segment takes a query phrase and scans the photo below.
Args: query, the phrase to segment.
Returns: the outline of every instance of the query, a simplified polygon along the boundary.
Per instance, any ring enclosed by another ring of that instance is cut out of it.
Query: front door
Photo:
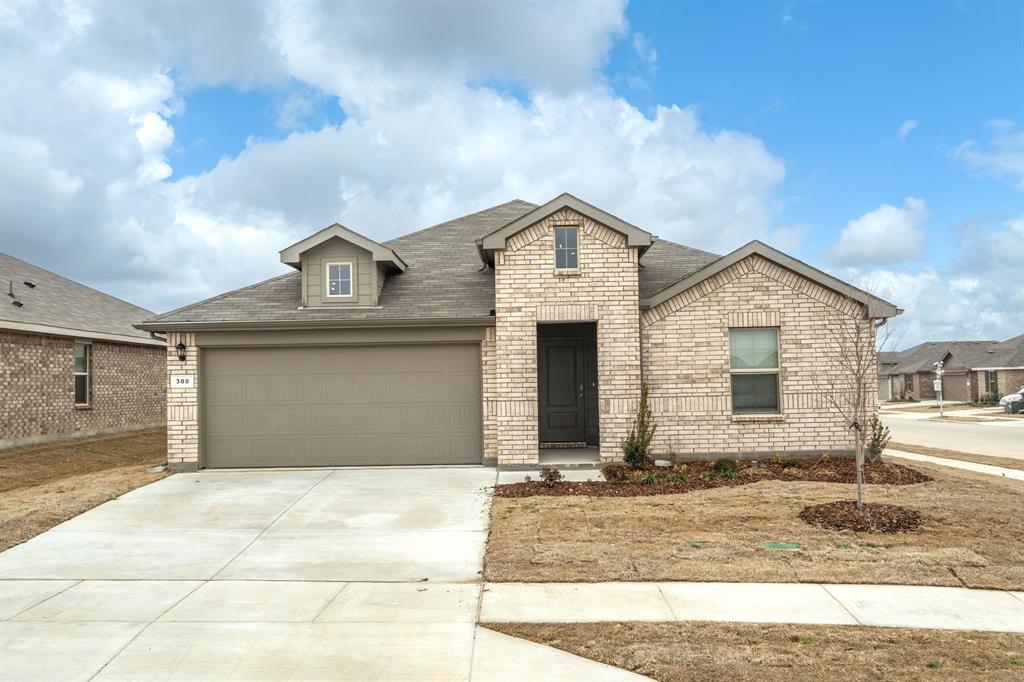
[[[538,346],[540,443],[583,443],[587,441],[587,341],[582,338],[541,338]]]

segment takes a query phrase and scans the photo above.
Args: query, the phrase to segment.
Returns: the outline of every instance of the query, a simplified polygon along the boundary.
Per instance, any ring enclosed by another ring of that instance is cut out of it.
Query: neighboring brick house
[[[379,244],[340,225],[329,226],[279,253],[293,272],[149,319],[137,328],[167,334],[169,380],[184,386],[169,389],[169,461],[175,469],[263,466],[496,463],[502,467],[525,467],[553,461],[608,461],[622,458],[620,446],[638,409],[642,384],[646,384],[658,429],[652,448],[657,454],[698,457],[849,452],[851,431],[822,394],[846,348],[827,341],[828,329],[874,335],[875,326],[901,310],[756,241],[722,257],[669,242],[566,194],[540,206],[517,200]]]
[[[0,447],[160,425],[165,422],[165,342],[131,326],[153,313],[0,252],[0,285],[4,291],[0,308]]]
[[[1024,382],[1024,334],[1002,341],[959,341],[925,342],[900,352],[879,355],[880,374],[888,383],[890,399],[935,400],[937,396],[934,386],[936,362],[943,361],[943,399],[953,401],[975,401],[985,396],[999,397],[1016,391]]]

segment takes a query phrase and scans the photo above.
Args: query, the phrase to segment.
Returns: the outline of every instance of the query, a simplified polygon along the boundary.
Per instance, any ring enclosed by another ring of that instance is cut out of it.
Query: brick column
[[[198,405],[199,382],[198,349],[195,344],[195,334],[189,333],[169,332],[167,336],[167,373],[168,377],[167,392],[167,458],[169,469],[176,471],[193,471],[198,468],[199,450]],[[190,388],[171,388],[174,375],[192,375],[194,385]],[[185,361],[179,360],[175,346],[181,341],[187,348]]]

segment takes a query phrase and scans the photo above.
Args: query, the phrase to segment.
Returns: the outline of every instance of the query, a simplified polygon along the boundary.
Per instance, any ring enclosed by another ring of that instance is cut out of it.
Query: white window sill
[[[92,406],[89,404],[75,404],[74,407],[75,410],[87,410],[92,409]]]
[[[786,422],[785,415],[780,413],[741,413],[741,414],[731,414],[731,421],[741,423],[761,423]]]
[[[553,274],[557,277],[577,277],[582,274],[579,268],[555,268]]]

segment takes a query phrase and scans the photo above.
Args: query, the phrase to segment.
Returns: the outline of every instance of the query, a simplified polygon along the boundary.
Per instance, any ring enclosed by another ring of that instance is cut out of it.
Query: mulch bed
[[[856,467],[853,459],[804,460],[800,466],[784,467],[778,462],[764,463],[756,468],[745,462],[738,462],[736,476],[732,479],[713,475],[712,462],[686,462],[687,480],[644,484],[631,481],[621,482],[594,481],[576,482],[563,481],[550,486],[538,481],[503,484],[495,487],[494,495],[498,497],[517,498],[536,496],[572,496],[623,497],[678,494],[721,487],[744,485],[764,480],[805,481],[852,484],[856,482]],[[933,480],[921,472],[899,464],[871,460],[864,465],[864,483],[884,485],[907,485]],[[672,468],[649,466],[639,473],[673,472]]]
[[[833,530],[848,530],[857,532],[895,533],[919,530],[922,522],[920,514],[915,510],[889,504],[875,503],[865,503],[859,511],[853,501],[839,501],[805,507],[798,516],[806,523]]]

